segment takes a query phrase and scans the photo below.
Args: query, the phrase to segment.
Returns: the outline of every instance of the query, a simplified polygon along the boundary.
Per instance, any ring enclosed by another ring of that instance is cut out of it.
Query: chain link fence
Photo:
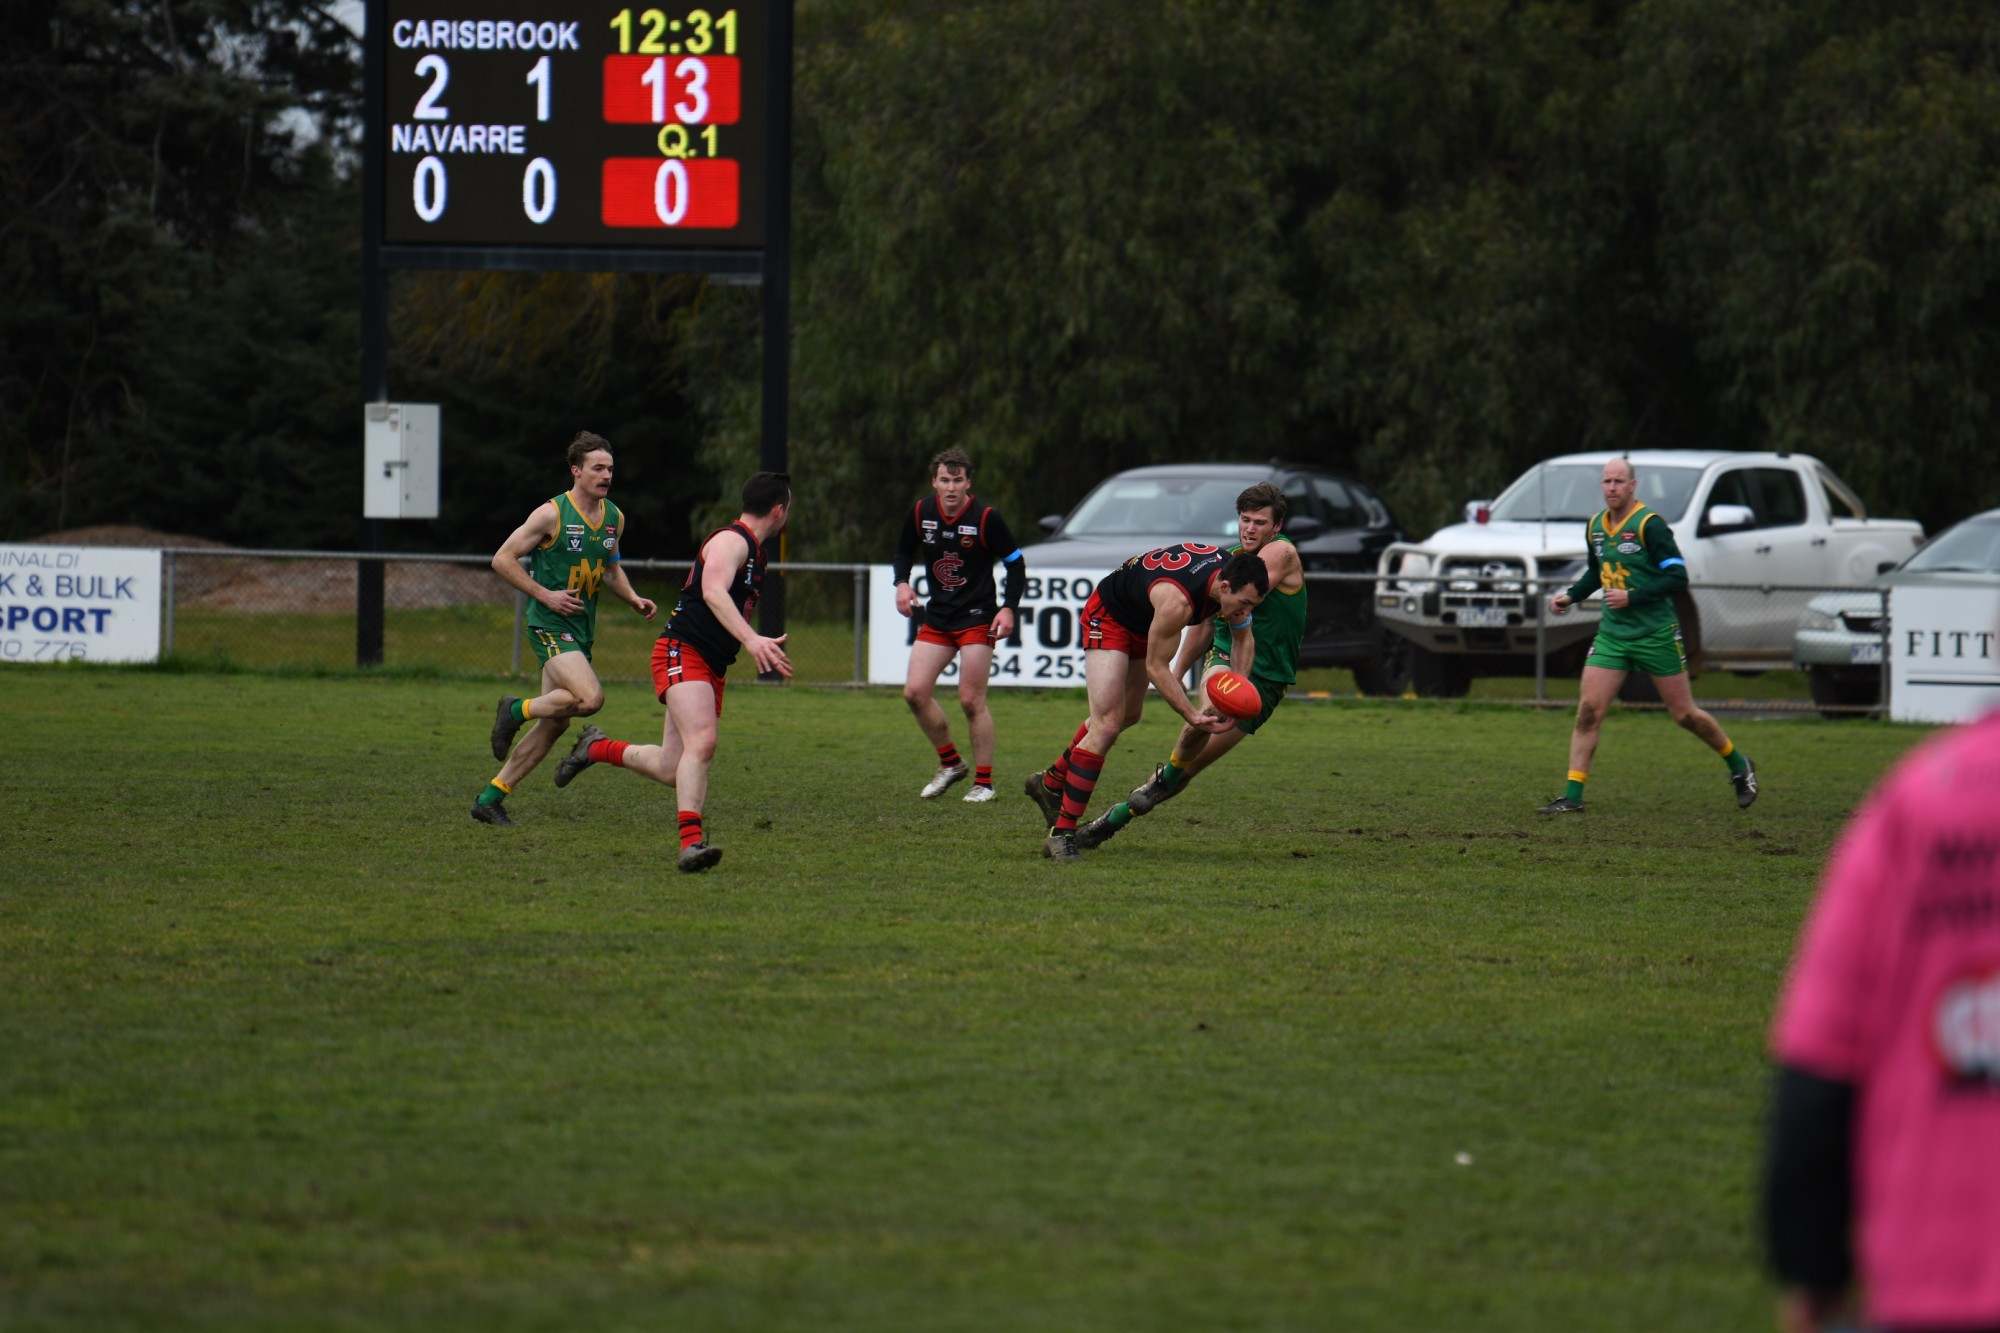
[[[1886,712],[1889,688],[1890,627],[1887,588],[1876,584],[1835,587],[1797,583],[1694,583],[1674,601],[1689,669],[1698,677],[1728,674],[1748,678],[1775,672],[1803,671],[1804,696],[1760,700],[1772,708],[1815,709],[1830,716]],[[1561,616],[1548,612],[1547,598],[1572,580],[1537,579],[1520,572],[1478,572],[1449,566],[1428,577],[1375,580],[1376,614],[1412,645],[1408,674],[1414,694],[1437,697],[1461,697],[1473,679],[1494,674],[1533,676],[1537,699],[1546,698],[1552,682],[1573,682],[1579,674],[1601,616],[1601,601],[1595,598]],[[1634,677],[1622,697],[1631,703],[1657,700],[1647,680]]]
[[[364,565],[381,565],[383,588],[382,661],[385,665],[521,675],[539,671],[524,631],[527,600],[492,572],[489,557],[165,547],[162,652],[186,658],[262,666],[344,669],[357,663],[357,592]],[[857,685],[866,679],[865,565],[796,563],[772,565],[766,595],[776,580],[783,584],[788,652],[799,682]],[[691,561],[627,560],[621,564],[638,592],[658,603],[659,612],[650,624],[614,598],[600,598],[593,661],[602,680],[645,682],[654,640],[665,625],[691,567]]]
[[[319,669],[350,669],[357,660],[357,592],[364,564],[381,565],[383,588],[382,662],[391,666],[532,676],[537,668],[525,634],[526,599],[496,577],[486,556],[165,547],[163,651],[185,659]],[[1308,586],[1329,597],[1364,584],[1383,628],[1382,649],[1407,696],[1464,697],[1475,680],[1505,676],[1518,682],[1518,696],[1556,705],[1574,699],[1582,662],[1597,622],[1596,601],[1561,618],[1546,614],[1546,598],[1558,582],[1452,570],[1430,579],[1383,579],[1367,574],[1310,573]],[[1713,678],[1804,669],[1805,689],[1793,685],[1789,697],[1750,687],[1760,707],[1819,711],[1830,716],[1883,713],[1887,707],[1889,626],[1886,590],[1876,584],[1832,589],[1800,584],[1701,583],[1680,598],[1679,615],[1691,667],[1712,683],[1696,687],[1700,700],[1721,697]],[[855,686],[867,683],[867,564],[797,562],[771,566],[770,578],[783,589],[787,649],[799,682]],[[692,566],[688,561],[626,560],[622,565],[636,588],[661,608],[650,625],[614,599],[601,599],[593,661],[605,681],[647,681],[652,647]],[[1644,677],[1628,681],[1627,702],[1654,701]]]

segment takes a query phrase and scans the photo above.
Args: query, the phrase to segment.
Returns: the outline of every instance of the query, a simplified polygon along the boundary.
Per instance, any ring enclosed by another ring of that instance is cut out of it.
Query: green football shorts
[[[555,657],[568,652],[582,652],[587,661],[591,656],[591,642],[566,631],[555,631],[529,626],[530,642],[540,664],[545,666]]]
[[[1612,638],[1600,629],[1584,665],[1624,671],[1640,671],[1652,676],[1669,676],[1687,672],[1687,663],[1680,629],[1676,621],[1635,639]]]

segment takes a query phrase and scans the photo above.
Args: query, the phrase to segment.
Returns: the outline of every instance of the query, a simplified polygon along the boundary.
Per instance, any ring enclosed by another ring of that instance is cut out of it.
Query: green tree
[[[1989,464],[1999,421],[1990,380],[2000,341],[2000,11],[1979,3],[1711,4],[1696,0],[1648,0],[1631,19],[1625,113],[1658,163],[1663,291],[1718,373],[1720,402],[1742,428],[1735,439],[1812,452],[1848,476],[1879,511],[1914,513],[1934,527],[2000,501],[2000,484]]]
[[[259,452],[239,453],[241,415],[211,414],[171,402],[177,390],[216,367],[200,353],[205,321],[241,330],[216,312],[229,301],[239,319],[251,318],[275,293],[244,267],[293,261],[303,245],[343,247],[321,228],[338,161],[337,145],[353,125],[356,40],[317,0],[13,0],[0,13],[0,272],[12,297],[0,312],[0,532],[22,535],[94,520],[180,521],[217,475],[250,484]],[[266,327],[262,334],[290,344],[279,358],[343,352],[322,321],[299,327]],[[295,402],[252,428],[251,435],[288,434]]]

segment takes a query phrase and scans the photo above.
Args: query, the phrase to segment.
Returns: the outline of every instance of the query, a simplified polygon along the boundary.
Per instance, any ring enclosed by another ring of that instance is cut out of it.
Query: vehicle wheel
[[[1371,660],[1350,664],[1357,690],[1363,695],[1382,697],[1400,697],[1410,682],[1412,657],[1416,649],[1409,640],[1398,634],[1384,630],[1377,630],[1377,654]]]
[[[1880,705],[1879,683],[1871,679],[1843,679],[1825,667],[1808,667],[1806,671],[1812,700],[1823,716],[1829,719],[1851,718],[1863,715],[1865,710]]]
[[[1410,660],[1410,682],[1418,696],[1430,698],[1457,698],[1466,695],[1472,676],[1470,665],[1463,656],[1438,654],[1412,645]]]

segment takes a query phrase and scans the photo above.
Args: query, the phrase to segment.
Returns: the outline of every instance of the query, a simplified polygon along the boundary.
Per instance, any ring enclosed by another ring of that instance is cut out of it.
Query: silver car
[[[1830,717],[1881,706],[1888,588],[1912,585],[1939,587],[1990,586],[2000,582],[2000,509],[1992,509],[1966,519],[1941,533],[1899,564],[1881,571],[1870,590],[1833,591],[1811,599],[1794,637],[1794,664],[1807,675],[1813,701]]]

